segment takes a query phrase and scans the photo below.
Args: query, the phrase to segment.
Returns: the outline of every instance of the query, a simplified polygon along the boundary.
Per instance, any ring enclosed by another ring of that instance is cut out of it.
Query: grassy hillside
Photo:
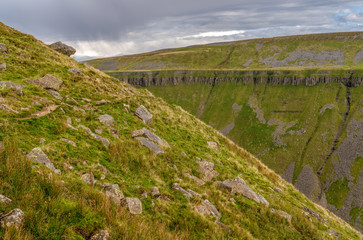
[[[0,72],[0,81],[9,81],[23,86],[21,95],[18,89],[8,88],[2,82],[0,120],[0,194],[12,199],[10,203],[0,203],[0,217],[2,222],[3,213],[16,208],[22,209],[25,216],[19,227],[0,227],[0,239],[89,239],[101,230],[108,230],[111,239],[311,239],[336,239],[332,233],[340,233],[340,239],[361,239],[362,235],[332,213],[313,203],[254,157],[208,126],[180,108],[152,95],[146,90],[139,90],[75,61],[56,52],[32,37],[0,24],[0,43],[7,44],[7,51],[0,54],[0,63],[5,62],[7,69]],[[239,194],[231,196],[229,192],[220,188],[216,182],[237,177],[243,178],[253,191],[261,195],[269,202],[269,207]],[[170,148],[162,147],[164,152],[157,155],[132,138],[133,130],[148,128],[169,144]],[[142,214],[131,214],[125,206],[107,197],[102,187],[106,183],[117,184],[125,197],[141,199]],[[42,77],[49,73],[64,82],[58,92],[63,97],[59,99],[52,96],[49,91],[27,81]],[[200,186],[185,174],[191,174],[199,178],[205,177],[198,164],[200,157],[213,164],[218,176]],[[34,162],[26,155],[36,147],[40,148],[60,171],[60,175],[39,163]],[[135,116],[135,110],[142,104],[153,114],[153,121],[148,125]],[[201,214],[200,206],[208,200],[221,215],[218,224],[214,223],[217,215]],[[189,198],[172,188],[175,182],[185,189],[191,189],[200,194]],[[114,119],[114,127],[109,127],[99,121],[99,115],[110,114]],[[160,195],[153,196],[150,191],[151,187],[158,187]],[[284,218],[277,209],[292,215],[291,221]],[[208,140],[217,143],[218,150],[208,146]],[[83,73],[70,73],[69,68],[76,68]],[[86,184],[87,177],[93,175],[95,179]]]
[[[340,33],[318,34],[257,39],[193,46],[174,49],[169,49],[140,54],[92,60],[86,61],[91,65],[103,71],[123,71],[127,70],[134,71],[140,70],[171,69],[195,69],[199,70],[204,69],[244,69],[248,70],[263,69],[301,69],[308,68],[331,69],[363,69],[363,32],[350,32],[346,33]]]

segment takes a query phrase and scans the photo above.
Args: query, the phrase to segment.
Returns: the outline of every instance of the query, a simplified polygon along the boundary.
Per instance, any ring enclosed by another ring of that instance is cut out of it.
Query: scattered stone
[[[200,160],[197,161],[197,162],[200,166],[201,167],[196,170],[199,172],[202,174],[203,174],[203,176],[202,180],[205,181],[211,181],[212,179],[213,178],[219,175],[219,173],[218,172],[214,170],[214,163],[206,161],[207,160],[202,159]]]
[[[55,168],[54,164],[53,164],[44,152],[38,147],[35,147],[27,156],[26,154],[27,158],[34,162],[36,162],[44,165],[48,168],[54,171],[55,173],[60,174],[60,170]]]
[[[160,154],[165,152],[158,146],[148,139],[143,137],[136,137],[137,140],[144,146],[148,148],[154,152],[156,154]]]
[[[151,202],[151,203],[151,204],[154,209],[155,205],[154,201]]]
[[[61,99],[63,98],[59,92],[52,90],[49,89],[48,92],[55,98],[59,100],[63,100]]]
[[[190,189],[185,190],[193,196],[193,197],[198,196],[198,197],[202,198],[202,195]]]
[[[90,240],[108,240],[109,238],[109,234],[107,230],[100,230],[97,234],[91,237]]]
[[[148,196],[148,195],[147,191],[143,191],[141,195],[143,198],[147,198]]]
[[[102,180],[104,180],[106,177],[103,173],[100,178]]]
[[[56,42],[50,45],[50,47],[54,50],[67,56],[70,56],[76,53],[76,49],[74,49],[74,48],[63,43],[59,41],[57,42]]]
[[[104,188],[105,190],[106,196],[110,197],[115,203],[120,204],[122,199],[124,198],[123,192],[120,189],[118,184],[110,184],[109,186],[105,186]]]
[[[69,69],[68,70],[68,71],[73,73],[76,74],[82,74],[82,71],[79,69],[75,68],[71,68]]]
[[[170,148],[169,144],[163,139],[162,139],[154,133],[145,128],[137,130],[136,130],[132,132],[132,137],[145,136],[147,138],[160,146],[167,148]]]
[[[14,226],[17,228],[24,223],[23,222],[25,215],[22,210],[16,208],[8,212],[0,213],[0,223],[2,228],[4,228]]]
[[[184,189],[177,183],[174,183],[172,187],[172,189],[180,192],[181,192],[185,197],[190,198],[194,196],[192,194],[188,192]]]
[[[101,167],[102,171],[106,174],[111,174],[111,173],[106,167],[99,163],[98,162],[97,166]]]
[[[188,159],[188,155],[184,152],[181,152],[181,154],[183,157],[187,157]]]
[[[23,95],[22,89],[25,87],[23,86],[22,85],[11,82],[5,81],[0,81],[0,88],[13,88],[18,95]]]
[[[75,168],[73,166],[68,163],[64,163],[64,167],[69,170],[73,170]]]
[[[132,198],[126,197],[128,198],[123,198],[121,202],[122,205],[127,207],[130,213],[133,214],[141,214],[142,212],[142,205],[141,201],[137,198]]]
[[[335,237],[337,239],[339,239],[341,234],[334,231],[335,230],[329,229],[326,231],[331,235]]]
[[[88,184],[93,185],[95,183],[95,179],[94,178],[93,173],[85,173],[87,174],[83,174],[81,177],[82,180]]]
[[[95,132],[98,134],[102,134],[103,132],[103,130],[101,129],[95,129]]]
[[[269,209],[272,210],[270,211],[279,215],[284,218],[286,218],[290,223],[292,219],[292,216],[289,214],[281,210],[277,210],[273,208]]]
[[[86,111],[83,109],[77,106],[73,106],[73,108],[75,111],[79,111],[83,113],[84,114],[86,114]]]
[[[12,200],[3,195],[0,194],[0,204],[9,204],[13,201]]]
[[[76,143],[73,141],[65,138],[61,138],[60,141],[62,141],[71,145],[75,147],[76,147]]]
[[[144,133],[143,129],[139,129],[139,130],[132,131],[131,136],[132,134],[133,139],[135,137],[142,136]]]
[[[159,197],[161,195],[159,189],[156,187],[152,187],[150,190],[151,195],[155,197]]]
[[[219,150],[219,148],[216,142],[211,141],[207,141],[208,146],[214,150],[217,151]]]
[[[104,146],[108,148],[110,144],[109,140],[103,137],[92,132],[89,128],[84,126],[85,125],[81,125],[77,126],[85,130],[94,138],[99,141],[101,141],[104,145]]]
[[[269,205],[269,202],[262,196],[254,192],[245,182],[242,178],[238,177],[237,177],[233,179],[228,179],[222,182],[217,182],[217,185],[223,189],[227,189],[232,195],[238,193],[243,195],[243,196],[253,200],[259,203],[262,203],[267,206]]]
[[[200,186],[204,185],[205,183],[204,181],[195,176],[188,173],[186,173],[185,176],[192,179]]]
[[[5,71],[6,69],[6,63],[0,63],[0,71]]]
[[[230,228],[229,228],[224,224],[220,222],[217,220],[214,222],[223,229],[227,231],[229,235],[231,232]]]
[[[6,44],[2,43],[0,43],[0,52],[3,52],[1,53],[6,52],[7,52],[8,49]]]
[[[39,141],[40,144],[44,143],[46,140],[43,138],[42,137]]]
[[[102,115],[98,117],[99,121],[105,125],[109,127],[113,127],[114,125],[114,119],[111,115],[105,114],[106,115]]]
[[[88,163],[85,161],[83,161],[83,165],[86,166],[88,166]]]
[[[50,89],[58,91],[63,83],[63,81],[49,74],[47,74],[43,77],[38,79],[30,80],[28,82],[36,85],[42,88],[46,89]]]
[[[221,215],[213,204],[212,204],[207,200],[203,200],[201,204],[196,207],[196,211],[201,214],[207,214],[217,218],[218,219],[222,218],[221,217]]]
[[[283,190],[281,188],[277,187],[275,187],[274,190],[279,193],[282,194],[283,194]]]
[[[311,209],[305,206],[304,205],[304,209],[303,210],[308,214],[315,218],[320,222],[322,222],[322,219],[319,213],[315,212]]]
[[[146,124],[148,124],[152,122],[152,119],[153,115],[142,105],[140,106],[136,109],[135,114],[137,116]]]
[[[0,104],[0,109],[7,111],[14,112],[12,113],[17,113],[19,112],[15,110],[5,104]]]

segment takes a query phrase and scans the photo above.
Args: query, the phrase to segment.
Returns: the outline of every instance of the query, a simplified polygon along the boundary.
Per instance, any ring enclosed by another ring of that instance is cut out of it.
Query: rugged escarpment
[[[348,71],[338,70],[327,71],[327,70],[307,70],[301,71],[283,70],[275,71],[273,70],[267,71],[200,71],[196,70],[184,71],[179,70],[171,71],[172,70],[166,71],[127,72],[108,72],[108,74],[130,84],[143,87],[154,86],[161,86],[183,84],[207,84],[214,85],[218,83],[229,82],[234,82],[242,84],[260,84],[283,85],[300,85],[311,86],[323,83],[334,83],[332,82],[342,83],[347,86],[352,87],[356,87],[363,84],[363,70]]]

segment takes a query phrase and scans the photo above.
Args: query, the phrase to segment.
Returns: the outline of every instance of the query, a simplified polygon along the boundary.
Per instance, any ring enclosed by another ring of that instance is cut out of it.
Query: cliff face
[[[177,70],[175,71],[159,71],[137,72],[109,72],[110,75],[135,86],[145,87],[152,86],[160,86],[184,84],[198,84],[200,83],[213,85],[224,82],[234,82],[244,84],[260,84],[283,85],[298,85],[313,86],[317,84],[338,82],[350,87],[356,87],[363,84],[363,71],[181,71]]]

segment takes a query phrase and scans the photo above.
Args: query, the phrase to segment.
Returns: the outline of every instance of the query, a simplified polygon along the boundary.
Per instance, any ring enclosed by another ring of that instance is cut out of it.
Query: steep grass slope
[[[148,70],[175,69],[191,70],[214,69],[244,69],[249,70],[278,68],[291,69],[318,68],[321,69],[363,69],[363,32],[350,32],[348,33],[336,33],[303,35],[271,38],[247,40],[232,42],[201,45],[172,49],[161,50],[147,53],[108,58],[91,60],[87,62],[97,68],[104,71]]]
[[[139,90],[62,55],[32,37],[0,24],[0,43],[6,44],[8,50],[0,54],[0,63],[6,62],[6,70],[0,71],[0,80],[23,85],[23,89],[7,87],[5,83],[1,82],[0,138],[2,142],[0,150],[0,193],[13,201],[6,203],[2,200],[0,204],[0,218],[3,222],[3,212],[18,208],[24,212],[25,218],[19,227],[0,227],[0,239],[90,239],[102,229],[108,231],[111,239],[317,239],[334,239],[339,232],[340,239],[361,239],[362,235],[336,216],[312,202],[247,152],[236,145],[213,129],[178,107],[171,105],[152,95],[146,90]],[[133,130],[147,128],[166,141],[170,147],[162,140],[164,153],[157,155],[132,138]],[[109,187],[106,183],[117,184],[125,197],[141,199],[143,214],[132,214],[118,201],[119,191],[108,199],[103,187]],[[243,178],[250,187],[249,198],[240,194],[232,195],[219,187],[224,185],[215,182],[237,177]],[[64,81],[59,90],[51,92],[27,81],[43,77],[48,73]],[[25,156],[38,146],[48,157],[60,174],[30,160],[35,155]],[[153,115],[153,121],[147,126],[134,114],[139,105],[144,105]],[[189,188],[200,194],[187,197],[172,188],[175,182],[185,189]],[[106,113],[114,118],[114,125],[110,127],[100,122],[98,118]],[[269,206],[249,199],[261,195],[269,202]],[[150,192],[150,187],[158,187],[160,194],[153,196]],[[199,185],[191,176],[205,179],[205,185]],[[291,220],[286,219],[279,209],[291,215]],[[70,72],[71,68],[79,69],[81,73]],[[198,162],[207,164],[204,168]],[[197,158],[206,159],[207,163]],[[214,170],[210,170],[213,162]]]

